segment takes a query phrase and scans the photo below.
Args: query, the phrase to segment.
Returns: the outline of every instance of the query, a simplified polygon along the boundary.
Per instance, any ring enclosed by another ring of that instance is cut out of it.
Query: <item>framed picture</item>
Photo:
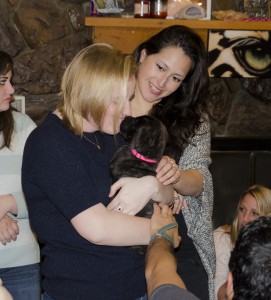
[[[16,108],[19,112],[24,113],[25,113],[25,96],[18,95],[14,95],[14,101],[12,102],[12,106]]]
[[[211,19],[211,0],[204,0],[206,1],[202,1],[203,5],[203,7],[205,10],[206,14],[204,19],[209,20]]]
[[[241,31],[237,30],[209,30],[208,39],[208,58],[209,64],[208,69],[210,77],[229,77],[238,78],[242,77],[251,78],[271,78],[271,54],[270,50],[271,38],[271,31],[261,31],[245,30]]]

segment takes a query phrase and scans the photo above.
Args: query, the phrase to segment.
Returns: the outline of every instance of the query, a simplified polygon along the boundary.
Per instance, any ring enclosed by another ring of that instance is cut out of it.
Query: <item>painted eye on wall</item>
[[[241,66],[250,74],[256,76],[262,76],[270,74],[271,70],[271,43],[261,39],[250,38],[246,38],[233,47],[233,51],[234,55]]]

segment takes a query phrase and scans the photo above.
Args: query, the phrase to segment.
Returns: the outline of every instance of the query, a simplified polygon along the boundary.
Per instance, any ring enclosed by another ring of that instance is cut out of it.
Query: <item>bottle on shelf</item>
[[[135,0],[134,3],[134,17],[137,18],[149,18],[150,16],[150,1],[148,0]]]
[[[150,17],[153,18],[166,18],[167,16],[167,0],[151,0],[150,5]]]

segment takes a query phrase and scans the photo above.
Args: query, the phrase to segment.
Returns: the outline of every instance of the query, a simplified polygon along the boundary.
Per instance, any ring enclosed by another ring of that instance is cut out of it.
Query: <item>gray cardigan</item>
[[[183,209],[182,211],[188,230],[188,235],[192,240],[201,258],[203,264],[208,275],[209,289],[209,294],[210,300],[214,300],[214,286],[215,264],[215,252],[213,236],[212,214],[213,208],[213,187],[212,178],[209,170],[209,166],[211,162],[210,153],[210,142],[211,138],[210,133],[210,126],[208,121],[204,121],[200,127],[197,133],[192,140],[192,141],[185,150],[179,161],[179,168],[183,170],[190,169],[196,169],[202,173],[204,177],[204,188],[202,193],[198,197],[186,196],[184,198],[188,205],[188,209]]]

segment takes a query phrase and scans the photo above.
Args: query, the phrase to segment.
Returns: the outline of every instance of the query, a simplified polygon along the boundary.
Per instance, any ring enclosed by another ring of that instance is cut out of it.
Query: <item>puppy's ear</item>
[[[127,141],[130,142],[135,132],[136,128],[136,118],[130,116],[126,116],[122,122],[121,123],[120,128],[120,132]]]

